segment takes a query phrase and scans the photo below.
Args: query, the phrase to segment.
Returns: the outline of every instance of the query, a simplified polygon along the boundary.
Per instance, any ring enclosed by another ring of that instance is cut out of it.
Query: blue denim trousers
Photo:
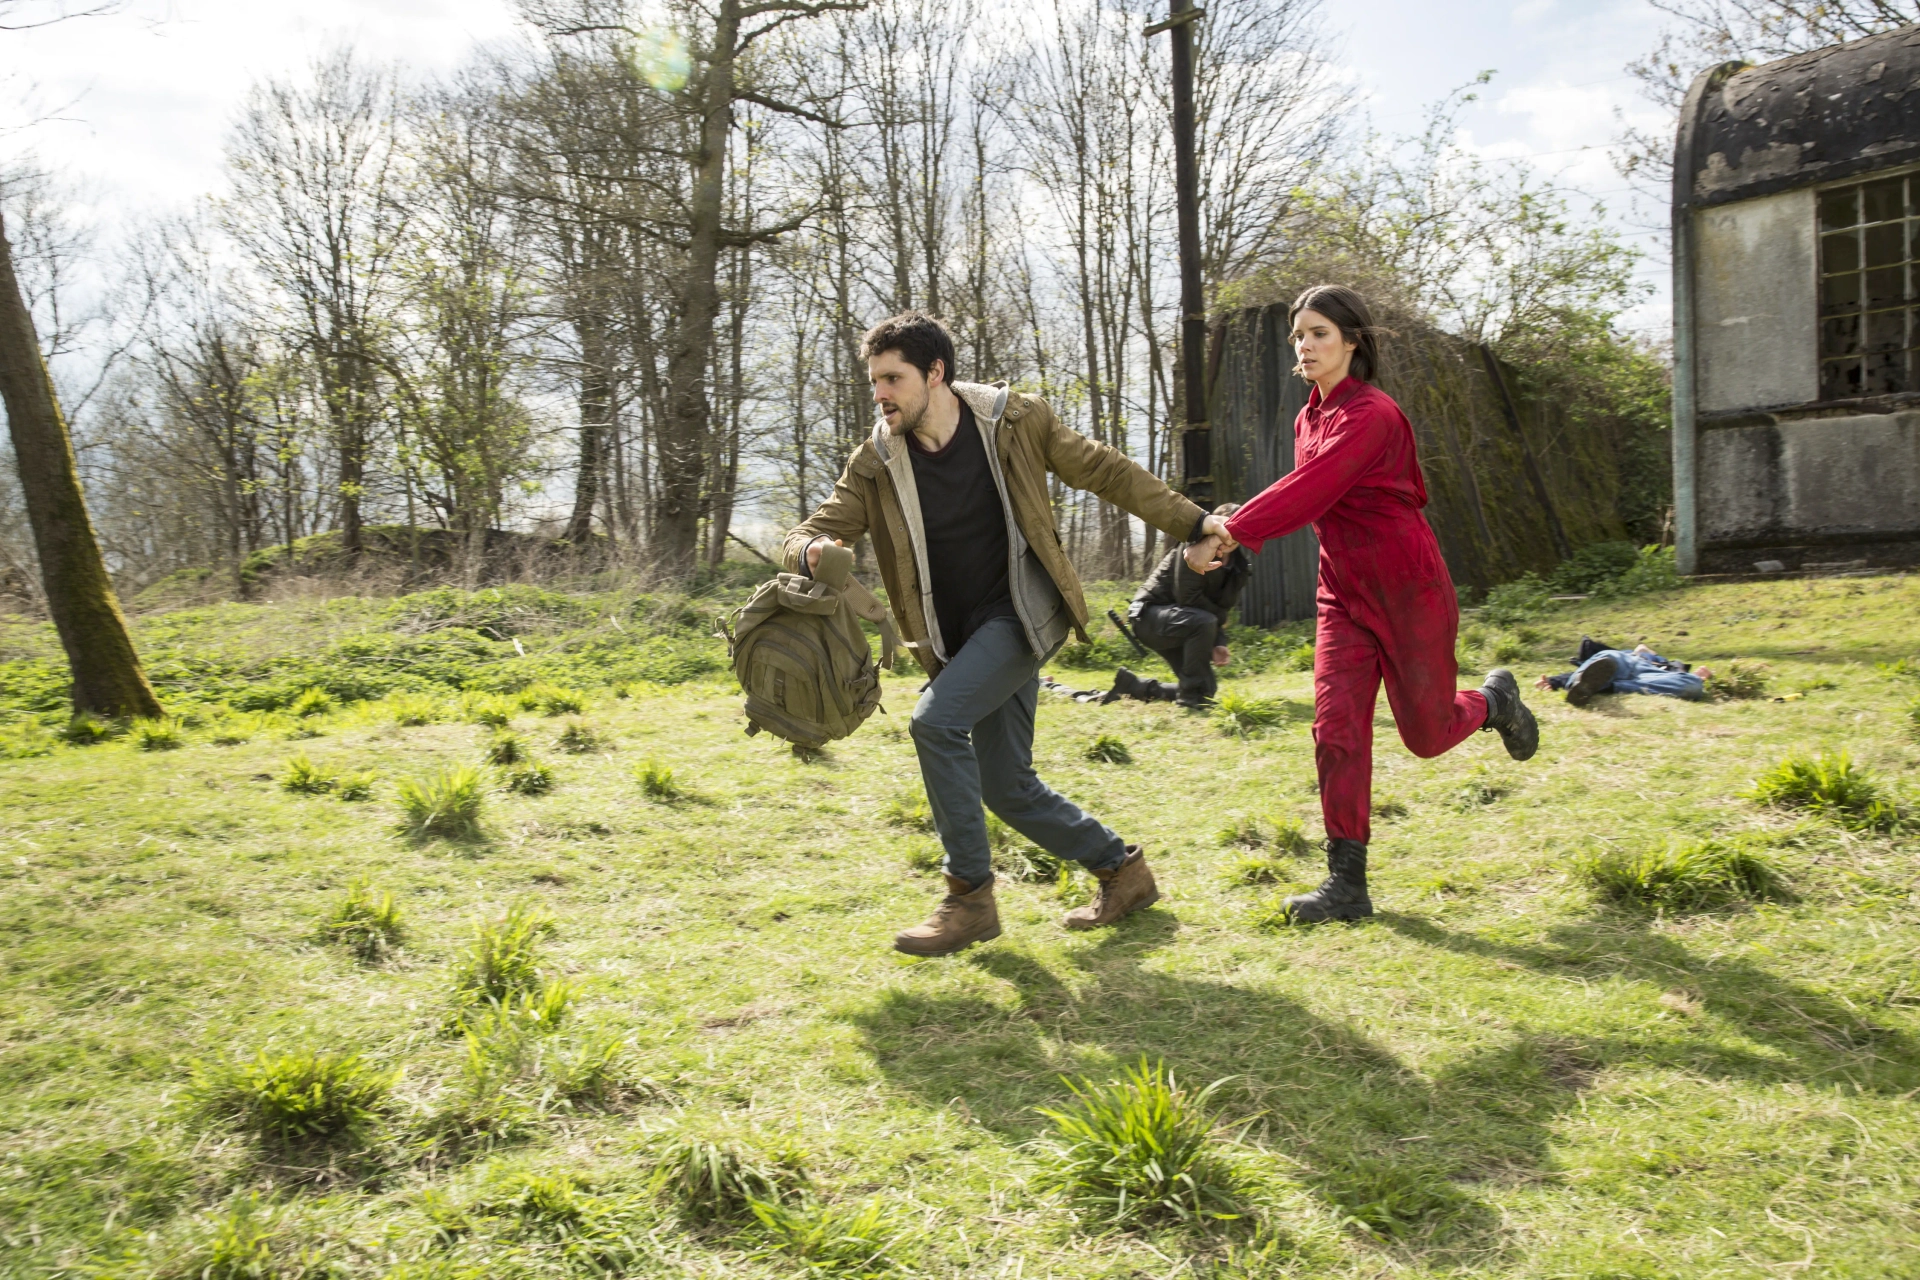
[[[1704,697],[1705,681],[1690,673],[1666,669],[1662,664],[1666,661],[1658,655],[1648,657],[1632,651],[1608,650],[1596,654],[1580,666],[1580,672],[1604,658],[1610,658],[1617,664],[1615,677],[1608,691],[1616,693],[1637,693],[1669,696],[1689,700],[1699,700]]]
[[[934,823],[946,853],[945,870],[977,887],[993,874],[983,804],[1017,832],[1050,853],[1100,871],[1120,864],[1126,847],[1118,835],[1042,782],[1034,771],[1032,757],[1040,659],[1032,652],[1017,618],[991,619],[970,637],[920,696],[909,723]]]

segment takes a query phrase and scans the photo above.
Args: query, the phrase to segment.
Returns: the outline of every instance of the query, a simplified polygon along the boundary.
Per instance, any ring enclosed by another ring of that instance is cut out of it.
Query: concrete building
[[[1894,566],[1920,563],[1920,24],[1755,67],[1732,63],[1704,72],[1690,88],[1677,133],[1673,195],[1674,263],[1674,497],[1679,566],[1686,573],[1769,572],[1850,565]]]

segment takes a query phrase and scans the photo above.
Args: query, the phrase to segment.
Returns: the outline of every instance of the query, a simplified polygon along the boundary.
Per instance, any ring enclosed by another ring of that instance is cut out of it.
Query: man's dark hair
[[[1344,285],[1324,284],[1309,287],[1296,298],[1289,311],[1289,327],[1302,311],[1310,310],[1324,316],[1338,327],[1345,340],[1356,344],[1350,370],[1351,376],[1363,382],[1373,382],[1380,367],[1378,337],[1387,332],[1374,325],[1366,301],[1354,290]]]
[[[889,351],[898,351],[903,359],[929,377],[934,360],[942,361],[945,381],[950,388],[956,378],[955,347],[950,333],[941,321],[923,312],[910,310],[885,319],[874,326],[863,335],[862,358],[870,358]]]

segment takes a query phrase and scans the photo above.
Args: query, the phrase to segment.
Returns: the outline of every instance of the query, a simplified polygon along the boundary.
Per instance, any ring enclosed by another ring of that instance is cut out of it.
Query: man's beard
[[[899,414],[899,425],[890,424],[889,429],[894,436],[903,436],[917,429],[924,420],[929,402],[924,402],[916,411],[910,411],[903,406],[896,404]]]

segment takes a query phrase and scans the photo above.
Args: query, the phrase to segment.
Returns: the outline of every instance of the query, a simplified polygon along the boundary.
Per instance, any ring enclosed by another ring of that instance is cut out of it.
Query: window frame
[[[1812,187],[1814,255],[1816,402],[1843,402],[1869,398],[1920,393],[1920,165],[1905,165]],[[1868,189],[1890,181],[1900,182],[1903,203],[1894,217],[1871,220],[1864,205]],[[1868,233],[1896,227],[1903,233],[1892,262],[1869,266]],[[1850,223],[1830,227],[1826,212],[1835,194],[1857,192]],[[1851,267],[1829,271],[1829,243],[1849,236],[1854,255]],[[1877,275],[1882,288],[1897,281],[1898,299],[1875,295],[1869,278]],[[1892,337],[1888,323],[1897,323],[1899,335]],[[1833,368],[1845,364],[1853,366],[1836,374]]]

